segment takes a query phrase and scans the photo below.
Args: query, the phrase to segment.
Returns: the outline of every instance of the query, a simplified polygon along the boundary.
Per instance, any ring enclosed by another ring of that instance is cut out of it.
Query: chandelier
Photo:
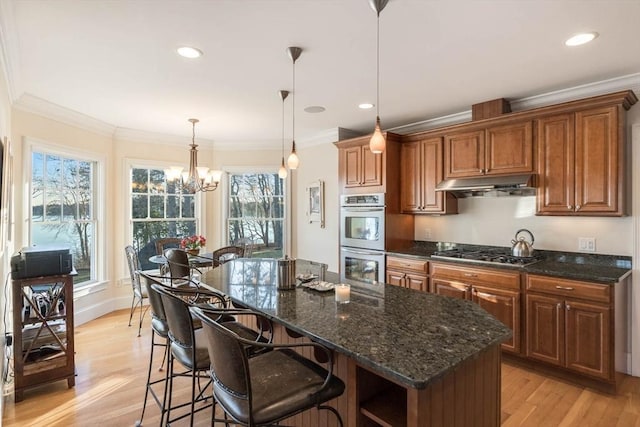
[[[206,167],[198,167],[197,156],[197,144],[195,144],[195,125],[200,120],[193,118],[187,120],[192,123],[192,141],[190,145],[190,162],[188,171],[183,171],[184,167],[174,166],[164,170],[165,176],[168,182],[177,182],[179,191],[184,193],[193,194],[199,191],[205,192],[217,190],[221,179],[222,171],[216,170],[210,170]]]

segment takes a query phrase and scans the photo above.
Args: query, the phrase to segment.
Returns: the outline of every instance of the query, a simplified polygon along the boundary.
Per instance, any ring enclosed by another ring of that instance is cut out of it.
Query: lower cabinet
[[[612,309],[611,286],[552,278],[541,276],[529,275],[527,279],[526,312],[526,357],[558,366],[593,377],[613,381],[615,372],[613,356]]]
[[[473,301],[513,330],[513,336],[502,344],[502,349],[510,352],[521,353],[521,296],[520,273],[516,271],[508,271],[461,266],[457,264],[449,264],[431,263],[430,270],[430,276],[431,280],[430,291],[436,294]]]
[[[387,256],[386,267],[386,283],[397,286],[428,292],[428,262],[426,261],[399,257]]]

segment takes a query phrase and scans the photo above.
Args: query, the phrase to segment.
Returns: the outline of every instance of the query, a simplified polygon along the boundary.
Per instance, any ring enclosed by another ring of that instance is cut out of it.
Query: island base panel
[[[500,426],[500,407],[501,353],[499,344],[482,351],[477,357],[462,363],[459,367],[423,389],[413,388],[357,364],[355,360],[341,353],[334,352],[334,373],[346,383],[346,389],[343,395],[329,402],[341,415],[345,425],[350,427],[389,426],[430,427],[443,426]],[[284,425],[296,425],[314,427],[333,427],[338,425],[335,416],[329,412],[313,409],[283,421]],[[307,337],[292,337],[283,325],[274,322],[274,343],[293,343],[310,341]],[[311,349],[304,349],[301,354],[315,361],[315,356]]]

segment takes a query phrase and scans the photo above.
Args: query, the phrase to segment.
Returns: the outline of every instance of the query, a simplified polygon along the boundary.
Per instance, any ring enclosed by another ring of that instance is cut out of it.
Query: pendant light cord
[[[380,38],[379,29],[379,17],[381,13],[377,12],[377,56],[376,60],[377,62],[376,66],[377,70],[376,82],[377,80],[376,93],[376,105],[377,117],[379,117],[379,93],[380,71],[380,51],[379,42]]]
[[[285,100],[283,96],[282,103],[282,158],[284,163],[284,145],[285,119],[284,115],[285,115],[284,109],[285,105]]]
[[[296,96],[295,81],[295,65],[296,59],[293,59],[293,76],[292,87],[293,91],[292,102],[292,140],[295,145],[295,100]]]

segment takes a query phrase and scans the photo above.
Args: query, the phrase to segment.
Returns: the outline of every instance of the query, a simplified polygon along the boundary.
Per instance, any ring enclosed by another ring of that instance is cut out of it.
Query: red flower
[[[205,246],[206,242],[206,237],[198,235],[193,235],[188,237],[183,238],[180,243],[180,247],[183,249],[198,249]]]

